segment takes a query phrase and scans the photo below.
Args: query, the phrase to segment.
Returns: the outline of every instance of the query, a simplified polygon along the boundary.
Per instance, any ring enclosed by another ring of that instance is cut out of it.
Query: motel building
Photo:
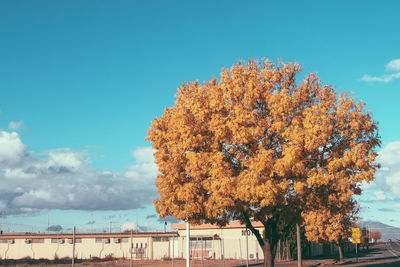
[[[130,259],[131,255],[133,259],[153,259],[155,260],[169,257],[171,253],[170,243],[178,237],[177,232],[142,232],[136,233],[125,232],[121,233],[107,233],[79,234],[50,234],[18,233],[5,233],[0,235],[0,259],[20,259],[24,258],[39,259],[59,259],[67,257],[72,259],[73,251],[75,251],[75,258],[79,259],[104,258],[110,257],[117,258],[125,258]]]
[[[186,224],[171,224],[172,232],[140,232],[132,233],[128,232],[112,233],[78,233],[74,235],[70,233],[53,234],[29,233],[8,233],[0,234],[0,259],[20,259],[24,258],[39,259],[51,259],[72,258],[74,250],[76,259],[107,258],[143,259],[156,260],[178,258],[185,259],[186,255],[187,238],[186,233]],[[252,261],[263,260],[263,252],[254,234],[237,220],[222,227],[210,224],[190,225],[190,234],[189,251],[191,259],[248,259]],[[326,254],[326,249],[321,244],[310,243],[308,255],[319,255]],[[291,257],[284,251],[288,251],[287,246],[278,242],[277,260],[288,259]],[[253,227],[262,233],[263,225],[259,222],[253,222]],[[328,252],[334,252],[334,247],[329,245]]]
[[[130,232],[116,233],[78,233],[74,236],[70,233],[55,234],[35,233],[5,233],[0,235],[0,259],[20,259],[24,258],[43,259],[72,258],[74,249],[76,259],[104,258],[109,257],[130,259],[132,252],[132,259],[145,259],[154,260],[172,258],[186,258],[186,224],[171,224],[172,232],[140,232],[131,234]],[[190,226],[190,255],[192,259],[246,259],[246,250],[250,259],[263,259],[263,253],[254,235],[239,222],[235,221],[223,227],[209,224],[195,225]],[[254,221],[253,225],[262,232],[262,224]],[[75,249],[72,247],[75,239]]]

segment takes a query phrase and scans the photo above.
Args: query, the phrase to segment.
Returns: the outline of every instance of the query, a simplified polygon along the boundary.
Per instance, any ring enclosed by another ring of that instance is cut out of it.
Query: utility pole
[[[172,267],[174,267],[174,249],[175,237],[172,237]]]
[[[225,249],[224,244],[224,239],[220,239],[222,240],[222,253],[223,263],[223,267],[225,267],[225,252],[224,247]]]
[[[49,213],[48,216],[48,225],[47,232],[49,235],[50,227],[50,222]]]
[[[246,267],[250,266],[249,265],[248,245],[248,232],[247,223],[246,226]]]
[[[204,246],[204,240],[202,236],[201,238],[201,259],[202,267],[204,267],[204,256],[203,258],[204,254],[203,254],[204,252],[204,248],[203,250]]]
[[[117,222],[113,221],[115,222],[111,221],[110,222],[110,227],[109,231],[111,234],[112,230],[112,224],[115,223],[119,223]]]
[[[72,241],[73,245],[72,256],[72,267],[74,267],[75,250],[75,238],[76,228],[74,225],[73,232],[73,237]]]
[[[134,266],[133,265],[132,258],[133,242],[132,244],[133,236],[133,231],[131,228],[131,232],[130,243],[131,243],[130,248],[130,267]]]

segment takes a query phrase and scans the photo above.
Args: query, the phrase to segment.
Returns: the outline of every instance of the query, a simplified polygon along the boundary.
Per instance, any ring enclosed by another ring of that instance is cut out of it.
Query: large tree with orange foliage
[[[361,181],[372,181],[375,170],[374,160],[376,156],[374,149],[379,143],[376,124],[368,113],[364,111],[362,103],[357,103],[349,96],[342,94],[338,98],[333,88],[322,84],[315,74],[308,74],[301,83],[296,84],[296,75],[302,70],[298,64],[273,64],[267,60],[259,62],[239,63],[230,69],[223,69],[219,81],[215,78],[203,83],[189,82],[179,86],[175,105],[165,110],[161,118],[156,118],[147,133],[155,151],[155,159],[160,172],[156,183],[161,197],[153,202],[161,217],[172,215],[178,219],[196,223],[206,222],[223,225],[234,219],[241,219],[255,235],[264,252],[265,266],[274,266],[276,246],[281,235],[294,223],[301,221],[301,214],[308,203],[323,192],[330,193],[329,188],[338,193],[333,197],[341,200],[359,191]],[[264,236],[251,225],[251,220],[260,221],[265,227]]]

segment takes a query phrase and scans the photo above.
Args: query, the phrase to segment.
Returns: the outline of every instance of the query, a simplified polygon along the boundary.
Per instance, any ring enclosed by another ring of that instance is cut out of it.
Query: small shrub
[[[161,258],[163,261],[171,261],[172,260],[171,257],[165,256]]]

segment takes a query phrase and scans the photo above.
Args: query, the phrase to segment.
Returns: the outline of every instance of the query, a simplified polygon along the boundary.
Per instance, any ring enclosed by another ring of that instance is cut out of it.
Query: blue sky
[[[400,7],[398,1],[291,1],[151,1],[6,1],[0,1],[0,208],[2,215],[2,228],[17,231],[44,231],[50,217],[50,225],[61,225],[66,232],[76,224],[83,231],[108,229],[111,221],[115,231],[137,221],[142,230],[163,229],[150,202],[156,197],[154,182],[157,171],[151,157],[151,144],[144,139],[153,118],[161,116],[165,107],[173,105],[177,87],[184,81],[208,80],[213,76],[218,77],[220,69],[249,58],[268,58],[274,61],[298,62],[304,66],[304,74],[315,71],[325,83],[334,85],[337,91],[353,91],[356,98],[365,102],[379,124],[383,144],[380,159],[383,168],[377,173],[376,182],[365,187],[365,193],[360,199],[362,217],[400,227],[400,145],[398,100],[400,96],[400,42],[398,11]]]

